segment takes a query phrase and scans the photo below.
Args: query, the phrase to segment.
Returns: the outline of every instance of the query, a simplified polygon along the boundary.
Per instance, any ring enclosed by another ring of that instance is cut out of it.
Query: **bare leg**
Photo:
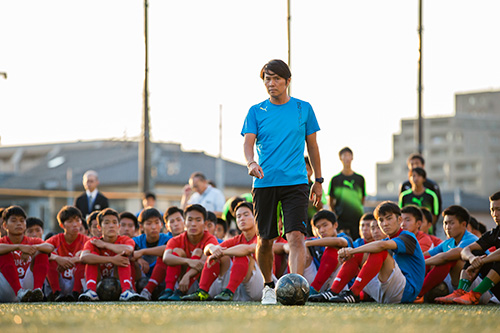
[[[290,248],[289,259],[289,265],[291,273],[295,273],[298,274],[303,275],[305,267],[306,255],[306,251],[304,234],[299,231],[293,231],[288,233],[287,233],[286,237]]]
[[[257,261],[263,276],[265,284],[272,282],[273,255],[273,246],[274,240],[269,240],[258,237],[257,245],[256,250],[256,255]]]

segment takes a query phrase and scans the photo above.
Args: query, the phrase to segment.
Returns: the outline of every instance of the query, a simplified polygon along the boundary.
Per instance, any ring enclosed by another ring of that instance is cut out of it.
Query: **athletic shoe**
[[[310,294],[310,295],[308,299],[309,302],[329,302],[332,298],[337,296],[339,294],[337,294],[330,289],[323,292],[314,294]]]
[[[141,292],[140,295],[148,301],[151,301],[152,296],[150,292],[148,292],[150,291],[144,288]]]
[[[216,301],[232,301],[234,296],[234,294],[231,290],[227,289],[224,289],[221,293],[215,296],[214,299]]]
[[[42,302],[44,298],[44,296],[43,291],[39,288],[33,290],[31,296],[29,300],[29,302]]]
[[[454,299],[453,302],[457,304],[468,305],[475,305],[479,304],[479,300],[482,294],[478,292],[470,291],[469,292],[460,297]]]
[[[420,296],[416,298],[413,302],[415,304],[423,304],[424,302],[424,297],[422,296]]]
[[[65,301],[68,302],[76,302],[78,300],[80,293],[76,291],[72,291],[71,293],[65,296]]]
[[[454,299],[458,298],[466,294],[466,293],[467,292],[462,289],[458,289],[446,296],[440,297],[435,298],[434,300],[436,303],[445,304],[454,304]]]
[[[78,301],[81,302],[99,301],[99,298],[96,292],[89,289],[78,297]]]
[[[173,290],[169,289],[165,289],[165,290],[161,292],[158,298],[158,301],[168,301],[170,296],[174,295],[173,294]]]
[[[336,296],[330,299],[328,302],[335,303],[359,303],[360,301],[360,297],[353,294],[351,290],[345,290],[343,291],[342,291]]]
[[[60,291],[56,291],[54,294],[54,298],[53,301],[56,302],[63,302],[67,299],[66,298]]]
[[[20,303],[21,302],[29,302],[30,299],[32,294],[32,290],[26,289],[22,289],[21,287],[17,293],[17,297]]]
[[[136,293],[132,290],[127,290],[123,292],[122,292],[120,296],[119,301],[131,301],[135,302],[140,301],[146,301],[147,299],[142,296],[141,295]]]
[[[270,286],[265,286],[263,290],[263,294],[261,302],[262,305],[272,305],[277,304],[276,293],[274,289],[269,287]]]
[[[181,297],[184,296],[184,293],[177,289],[173,292],[173,293],[168,299],[168,301],[181,301]]]
[[[205,291],[201,289],[198,289],[197,291],[191,294],[180,297],[181,300],[184,301],[206,301],[210,300],[210,295]]]

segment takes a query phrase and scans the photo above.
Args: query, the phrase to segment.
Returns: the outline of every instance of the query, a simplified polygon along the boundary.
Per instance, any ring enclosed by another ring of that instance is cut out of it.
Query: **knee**
[[[198,248],[194,250],[192,254],[192,256],[200,257],[201,258],[203,254],[203,249]]]
[[[305,245],[305,239],[303,234],[299,231],[294,231],[287,233],[286,237],[290,247],[294,247],[303,246]]]

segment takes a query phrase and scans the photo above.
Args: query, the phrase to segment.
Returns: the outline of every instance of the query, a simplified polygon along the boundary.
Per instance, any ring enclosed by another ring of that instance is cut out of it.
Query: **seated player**
[[[233,300],[240,301],[260,301],[264,282],[262,275],[257,265],[255,258],[255,247],[257,239],[255,222],[253,214],[253,205],[245,201],[240,201],[234,209],[237,226],[242,233],[218,245],[208,244],[205,248],[204,252],[208,257],[203,269],[200,280],[199,288],[195,293],[181,297],[182,300],[200,301],[209,300],[212,295],[225,284],[223,279],[230,265],[230,257],[232,257],[232,264],[230,269],[229,280],[225,289],[213,298],[217,301],[229,301]],[[213,288],[215,282],[221,286]]]
[[[36,238],[43,239],[44,229],[44,223],[41,219],[34,217],[28,217],[26,220],[26,228],[27,226],[25,233],[26,236]]]
[[[333,295],[327,301],[337,303],[356,303],[360,301],[360,294],[362,290],[379,303],[404,303],[413,302],[420,291],[425,276],[425,264],[423,255],[415,235],[401,229],[401,212],[397,204],[386,200],[377,206],[374,213],[383,232],[389,239],[374,241],[356,248],[343,248],[339,250],[339,260],[343,261],[343,266],[329,292]],[[357,275],[356,280],[349,290],[342,291],[335,297],[335,290],[340,290]],[[360,253],[369,253],[364,263],[364,257],[359,256]],[[394,254],[389,255],[389,249]]]
[[[57,234],[48,239],[47,243],[53,245],[53,250],[49,260],[49,271],[47,277],[53,294],[48,298],[56,302],[69,301],[73,302],[77,300],[83,288],[82,281],[84,279],[85,267],[80,260],[80,254],[89,238],[79,232],[83,218],[79,209],[73,206],[64,206],[58,213],[57,218],[59,225],[65,232]]]
[[[26,214],[22,208],[18,206],[10,206],[3,211],[2,217],[3,221],[2,225],[7,234],[0,239],[0,302],[42,302],[44,295],[42,288],[47,275],[48,267],[48,255],[52,250],[52,246],[48,244],[44,243],[42,239],[29,237],[24,235],[26,228]]]
[[[134,238],[136,235],[136,233],[139,228],[139,224],[137,218],[133,213],[126,211],[125,212],[121,212],[119,215],[120,226],[119,233],[120,236],[126,236],[130,238]]]
[[[206,211],[204,207],[198,204],[193,204],[186,207],[185,213],[187,231],[171,239],[167,244],[166,249],[163,255],[163,261],[168,266],[165,280],[166,286],[159,298],[160,301],[179,301],[183,295],[189,292],[193,284],[198,278],[204,266],[207,256],[203,253],[203,249],[209,244],[218,245],[217,239],[206,230]]]
[[[443,221],[443,227],[448,239],[437,246],[424,252],[426,266],[430,269],[425,278],[423,286],[418,297],[422,297],[444,280],[450,274],[451,281],[451,285],[456,287],[458,284],[460,272],[464,264],[460,254],[462,249],[476,241],[479,238],[467,231],[467,227],[470,216],[469,212],[463,207],[457,205],[453,205],[442,211]]]
[[[87,216],[87,220],[86,220],[88,227],[89,238],[90,237],[101,238],[102,234],[101,230],[98,225],[97,215],[98,215],[100,211],[94,211]]]
[[[462,270],[458,287],[453,293],[445,297],[437,298],[435,301],[442,303],[451,303],[472,305],[479,304],[481,296],[489,291],[500,300],[500,250],[499,252],[500,245],[500,191],[489,197],[490,203],[490,212],[497,226],[493,229],[483,234],[478,240],[467,246],[461,252],[461,256],[465,263],[463,270]],[[473,289],[469,291],[472,284],[478,276],[482,277],[482,281]],[[492,253],[487,254],[487,250],[493,246],[498,249]]]
[[[107,208],[99,212],[97,216],[98,227],[102,233],[102,238],[95,237],[85,243],[81,256],[82,263],[86,264],[85,272],[87,292],[82,293],[79,297],[78,301],[99,301],[96,291],[98,281],[102,278],[114,276],[119,278],[122,291],[119,301],[139,301],[145,299],[134,291],[131,275],[131,269],[129,257],[133,252],[135,242],[127,236],[119,236],[119,214],[113,209]]]
[[[218,218],[217,221],[214,234],[218,240],[219,239],[226,240],[227,238],[228,229],[226,221],[220,218]]]
[[[340,266],[338,260],[338,250],[344,247],[353,246],[352,240],[347,234],[343,233],[337,234],[337,230],[338,224],[336,216],[332,211],[326,210],[321,210],[314,214],[311,223],[314,233],[319,235],[319,238],[306,240],[305,245],[310,249],[313,247],[324,247],[320,260],[319,266],[310,285],[310,294],[314,295],[329,288],[336,275],[337,270]],[[312,265],[316,268],[312,262],[310,265],[306,262],[307,267],[304,272],[305,278],[309,269]]]
[[[411,189],[401,192],[399,199],[399,207],[402,208],[408,205],[415,205],[419,207],[427,207],[432,214],[432,225],[435,226],[439,212],[439,199],[435,192],[430,189],[425,187],[424,183],[426,179],[426,173],[424,169],[418,167],[410,170],[408,174],[409,180],[411,184]]]
[[[372,213],[366,213],[360,218],[359,227],[360,238],[357,239],[353,241],[353,247],[358,247],[373,241],[373,238],[371,232],[371,222],[376,220]]]
[[[422,223],[423,215],[421,210],[417,206],[413,205],[409,205],[401,208],[402,226],[401,224],[402,229],[411,232],[415,235],[423,253],[434,247],[431,237],[420,230],[420,228]]]
[[[216,237],[219,243],[219,244],[223,242],[223,239],[218,238],[216,235],[215,230],[216,232],[217,218],[214,212],[207,211],[207,229],[209,232],[210,233]]]
[[[429,230],[432,226],[432,220],[433,218],[431,212],[425,207],[419,207],[421,210],[423,215],[422,222],[420,229],[420,231],[421,231],[428,235],[431,239],[433,243],[434,247],[435,247],[443,242],[441,239],[429,233]]]
[[[471,217],[467,230],[471,233],[475,235],[479,238],[487,231],[487,229],[485,225],[472,216]]]
[[[184,213],[179,207],[173,206],[167,209],[164,214],[163,218],[168,230],[167,234],[172,237],[178,236],[185,231]]]

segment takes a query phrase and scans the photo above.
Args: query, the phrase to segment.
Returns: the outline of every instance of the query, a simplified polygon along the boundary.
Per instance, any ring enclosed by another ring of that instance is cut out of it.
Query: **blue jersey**
[[[168,242],[168,240],[172,238],[172,236],[167,234],[161,233],[158,235],[160,236],[158,242],[155,246],[148,246],[148,244],[146,240],[146,235],[144,234],[134,237],[133,239],[138,249],[144,249],[150,247],[154,247],[164,245]],[[146,275],[148,277],[150,277],[157,260],[158,256],[145,255],[147,256],[143,256],[143,259],[147,261],[149,263],[150,269]]]
[[[450,250],[458,247],[459,248],[464,248],[469,245],[477,241],[478,237],[471,233],[466,230],[464,234],[458,244],[457,245],[454,238],[450,238],[441,243],[437,246],[429,250],[428,253],[432,256],[434,256],[439,253],[446,252]]]
[[[251,107],[245,119],[241,134],[251,133],[256,135],[256,147],[259,163],[264,173],[264,177],[260,179],[254,177],[253,187],[258,188],[308,184],[308,180],[304,158],[305,141],[307,136],[320,130],[314,111],[309,103],[291,97],[287,103],[280,105],[276,105],[267,100]]]
[[[325,248],[324,246],[311,246],[313,247],[308,247],[312,257],[314,263],[317,269],[318,268],[319,270],[321,258]],[[344,238],[347,242],[348,243],[347,247],[353,247],[353,243],[351,237],[348,235],[344,233],[338,233],[336,237]],[[321,239],[317,237],[312,237],[314,238],[307,238],[311,240],[319,239]]]
[[[353,247],[356,248],[366,244],[365,240],[363,238],[360,238],[356,239],[353,243]]]
[[[397,243],[397,249],[393,250],[394,258],[406,279],[406,283],[401,301],[401,303],[406,303],[413,302],[418,295],[422,287],[425,276],[425,262],[423,254],[419,244],[414,233],[403,230],[397,237],[390,239]]]

